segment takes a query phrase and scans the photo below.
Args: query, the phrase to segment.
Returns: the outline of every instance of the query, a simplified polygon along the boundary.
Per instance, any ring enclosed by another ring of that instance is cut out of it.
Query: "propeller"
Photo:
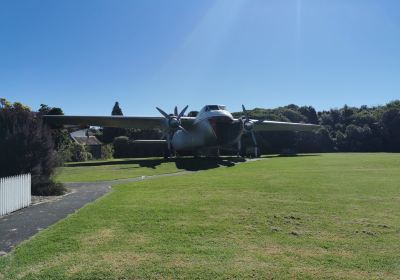
[[[255,155],[257,158],[258,154],[258,150],[257,141],[254,130],[253,129],[254,125],[254,121],[252,121],[249,117],[248,111],[246,109],[244,105],[242,105],[242,108],[244,116],[244,120],[243,125],[245,134],[246,133],[250,133],[255,147]],[[239,146],[241,150],[241,140],[239,140],[238,147],[239,149]]]
[[[164,111],[158,107],[155,108],[163,115],[166,120],[167,127],[163,132],[162,139],[167,139],[168,149],[168,151],[171,151],[171,143],[173,134],[178,130],[183,130],[181,131],[187,132],[182,126],[180,120],[183,116],[188,108],[188,105],[184,107],[182,111],[178,114],[178,109],[176,105],[174,109],[174,114],[168,114]]]

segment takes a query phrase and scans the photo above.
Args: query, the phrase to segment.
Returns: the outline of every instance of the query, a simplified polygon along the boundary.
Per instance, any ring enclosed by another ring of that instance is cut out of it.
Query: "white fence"
[[[31,204],[31,174],[25,174],[16,176],[3,178],[0,179],[0,216],[7,214],[27,206]]]

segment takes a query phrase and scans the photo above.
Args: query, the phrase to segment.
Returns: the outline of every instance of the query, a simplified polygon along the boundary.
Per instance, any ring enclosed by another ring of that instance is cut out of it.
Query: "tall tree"
[[[113,142],[116,137],[122,136],[126,136],[127,132],[127,130],[122,128],[116,128],[108,127],[104,127],[103,130],[103,134],[102,141],[105,143],[109,143]],[[122,116],[123,114],[122,110],[120,107],[119,102],[115,102],[111,114],[113,116]]]
[[[123,114],[122,110],[119,105],[119,102],[115,102],[115,104],[112,110],[112,111],[111,115],[115,116],[119,115],[122,116]]]

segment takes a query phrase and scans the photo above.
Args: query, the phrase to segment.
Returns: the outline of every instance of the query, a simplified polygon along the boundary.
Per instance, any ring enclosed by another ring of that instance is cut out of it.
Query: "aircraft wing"
[[[313,131],[318,129],[322,127],[319,125],[312,124],[298,123],[282,122],[276,121],[258,121],[254,120],[254,131]]]
[[[166,119],[163,117],[143,117],[107,116],[71,116],[47,115],[43,117],[45,122],[49,124],[60,125],[71,125],[94,126],[108,127],[129,128],[146,129],[161,128],[165,128],[166,124]],[[182,125],[189,125],[194,122],[195,118],[187,117],[182,117],[181,119]]]

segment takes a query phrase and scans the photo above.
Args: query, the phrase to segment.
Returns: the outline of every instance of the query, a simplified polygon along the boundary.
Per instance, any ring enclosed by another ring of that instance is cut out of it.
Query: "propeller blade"
[[[177,106],[175,106],[174,111],[174,116],[178,116],[178,110]]]
[[[170,117],[166,112],[161,109],[157,107],[155,108],[167,119],[171,118]]]
[[[244,115],[245,113],[246,121],[249,121],[249,116],[247,111],[244,105],[242,103],[242,108]]]
[[[167,139],[168,150],[170,154],[171,152],[171,140],[169,136]]]
[[[253,140],[254,145],[257,147],[257,141],[255,136],[255,132],[253,131],[251,131],[251,135]]]
[[[161,137],[161,140],[167,139],[168,135],[168,131],[164,130]]]
[[[180,129],[186,133],[188,133],[188,131],[180,125],[179,128]]]
[[[184,108],[180,113],[178,116],[178,120],[183,116],[185,112],[188,108],[188,105],[185,107]]]

